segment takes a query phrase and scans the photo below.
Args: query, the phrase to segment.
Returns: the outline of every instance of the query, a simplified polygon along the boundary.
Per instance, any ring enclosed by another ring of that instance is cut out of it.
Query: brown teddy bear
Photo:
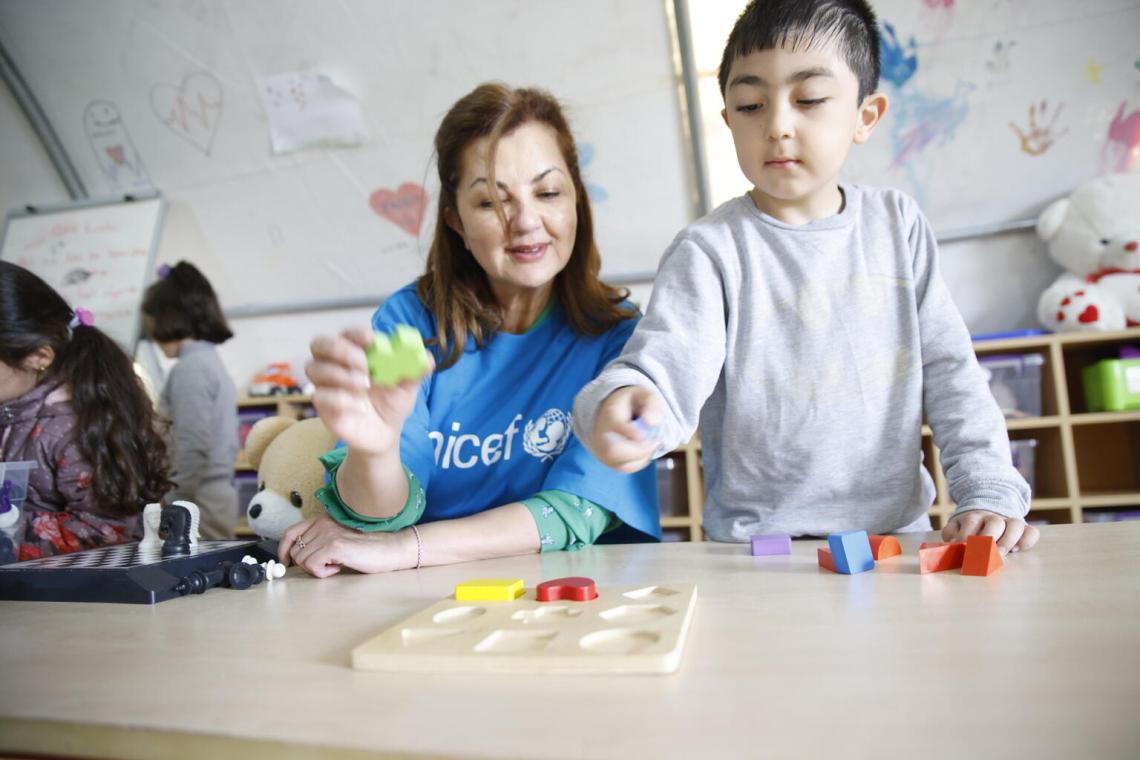
[[[249,461],[258,471],[258,492],[250,501],[247,510],[248,521],[252,530],[264,538],[280,539],[291,525],[322,513],[323,508],[313,493],[325,484],[325,471],[317,457],[335,448],[336,440],[318,417],[299,421],[286,417],[276,416],[259,420],[251,429],[244,448]]]

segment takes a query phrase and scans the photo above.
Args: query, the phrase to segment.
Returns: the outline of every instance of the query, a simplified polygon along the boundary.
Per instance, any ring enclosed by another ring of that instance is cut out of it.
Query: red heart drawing
[[[575,601],[588,601],[598,597],[595,581],[589,578],[583,577],[566,577],[542,582],[536,586],[536,601],[543,602],[560,600]]]
[[[413,183],[404,183],[395,191],[380,189],[372,193],[369,199],[369,205],[377,214],[400,227],[414,237],[418,236],[428,202],[428,195],[421,186]]]
[[[1096,306],[1090,305],[1078,316],[1078,321],[1083,324],[1095,323],[1099,318],[1099,312]]]

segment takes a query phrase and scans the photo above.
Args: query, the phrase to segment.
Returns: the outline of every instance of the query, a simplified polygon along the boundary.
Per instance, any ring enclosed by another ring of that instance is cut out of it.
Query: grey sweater
[[[933,430],[957,509],[987,509],[1012,518],[1028,512],[1029,487],[1012,466],[1005,424],[974,356],[969,335],[938,272],[936,243],[930,225],[911,198],[897,191],[844,185],[845,205],[840,214],[800,226],[786,224],[759,211],[747,195],[728,202],[680,232],[663,257],[646,314],[620,356],[578,394],[572,413],[576,435],[589,441],[600,402],[621,386],[639,385],[655,390],[664,401],[657,456],[685,442],[700,424],[706,493],[704,527],[713,540],[742,541],[759,532],[817,535],[856,529],[881,532],[929,529],[928,511],[935,489],[922,463],[921,432],[924,412]]]
[[[172,456],[176,488],[170,499],[199,500],[202,483],[223,479],[227,482],[232,480],[238,448],[237,429],[236,390],[214,346],[208,342],[190,341],[185,344],[165,383],[160,400],[161,411],[172,420],[173,436]]]

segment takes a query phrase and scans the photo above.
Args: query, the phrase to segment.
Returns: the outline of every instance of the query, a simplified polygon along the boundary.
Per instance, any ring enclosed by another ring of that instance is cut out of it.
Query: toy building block
[[[596,585],[592,579],[584,577],[566,577],[545,581],[536,585],[536,601],[545,602],[562,600],[571,601],[588,601],[598,597]]]
[[[751,537],[751,552],[752,556],[790,555],[792,553],[791,546],[791,536],[783,534],[774,534],[770,535],[755,535]]]
[[[925,542],[920,545],[919,554],[920,573],[942,572],[962,567],[966,544],[962,542],[951,543],[933,542]]]
[[[892,536],[874,535],[870,535],[869,540],[873,558],[877,561],[902,554],[901,546],[897,538]]]
[[[860,530],[843,532],[829,535],[828,539],[829,547],[837,572],[845,574],[856,574],[874,569],[875,563],[866,531]]]
[[[421,335],[415,328],[407,325],[397,325],[391,334],[378,332],[374,333],[373,342],[365,350],[372,380],[377,385],[391,386],[407,380],[418,380],[428,369],[428,360]]]
[[[817,548],[817,560],[820,567],[833,572],[838,572],[835,565],[831,552],[827,549],[821,548]]]
[[[969,536],[966,542],[962,570],[962,575],[979,576],[988,576],[1001,569],[1004,563],[993,536]]]
[[[460,601],[512,601],[524,594],[523,579],[472,579],[459,584],[455,587],[455,600]]]

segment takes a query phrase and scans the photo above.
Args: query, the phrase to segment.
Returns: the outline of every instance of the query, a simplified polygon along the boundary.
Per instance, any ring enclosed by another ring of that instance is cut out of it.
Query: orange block
[[[946,571],[963,567],[963,562],[967,544],[961,542],[948,544],[939,542],[925,542],[920,545],[919,555],[920,573],[925,573]]]
[[[872,535],[869,537],[873,558],[877,561],[894,556],[902,555],[901,547],[899,541],[894,536]]]
[[[829,549],[819,548],[817,550],[817,557],[819,566],[832,572],[838,572],[834,563],[832,555]]]
[[[1005,565],[993,536],[969,536],[966,542],[965,555],[962,567],[962,574],[973,576],[988,576],[999,570]]]

